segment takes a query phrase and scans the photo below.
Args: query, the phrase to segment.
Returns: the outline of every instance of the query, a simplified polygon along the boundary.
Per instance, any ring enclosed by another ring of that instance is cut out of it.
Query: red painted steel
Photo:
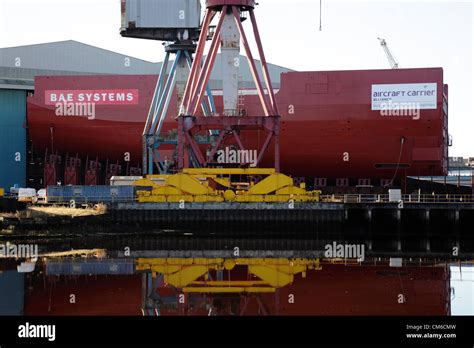
[[[262,66],[263,74],[270,100],[272,112],[272,115],[279,115],[279,112],[275,97],[274,91],[272,87],[272,83],[268,69],[268,67],[263,48],[257,24],[255,15],[253,10],[249,11],[255,38],[257,45],[261,62],[262,62]]]
[[[410,167],[398,171],[398,175],[444,175],[447,162],[447,141],[446,137],[447,117],[443,117],[443,70],[439,68],[303,72],[282,73],[280,89],[276,93],[277,102],[281,115],[281,171],[290,175],[311,178],[367,178],[392,180],[395,169],[376,168],[376,164],[397,163],[400,153],[400,138],[406,138],[400,162]],[[136,166],[141,164],[142,132],[157,79],[154,75],[128,76],[70,76],[36,77],[35,82],[35,95],[28,98],[28,116],[29,132],[35,149],[40,151],[51,150],[51,142],[61,154],[78,153],[82,158],[99,156],[100,160],[123,161],[125,151],[131,154],[130,164]],[[422,110],[418,121],[408,117],[382,117],[378,111],[371,110],[371,88],[373,84],[430,83],[437,83],[437,109]],[[70,116],[56,117],[54,106],[44,104],[44,95],[46,90],[100,89],[104,90],[139,89],[139,105],[96,105],[96,119]],[[261,116],[263,111],[256,91],[244,91],[244,102],[246,114],[252,116]],[[162,135],[176,129],[177,100],[174,94],[163,127]],[[264,141],[264,137],[241,133],[240,138],[247,148],[258,149]],[[175,147],[171,145],[162,145],[159,149],[169,156]],[[262,165],[272,165],[273,157],[270,150],[265,157]],[[215,96],[217,107],[222,109],[222,96]],[[347,163],[343,157],[346,151],[350,159]],[[54,134],[49,130],[54,126]]]
[[[261,104],[262,104],[265,116],[276,116],[274,109],[270,114],[270,109],[268,99],[263,90],[263,87],[258,74],[255,62],[253,58],[252,52],[249,45],[248,40],[240,20],[240,14],[236,7],[233,8],[233,13],[236,20],[239,32],[241,36],[243,45],[248,59],[250,69],[257,88],[257,89]],[[259,46],[259,51],[261,48]]]
[[[45,187],[52,185],[57,185],[60,180],[59,173],[59,166],[61,163],[61,156],[57,154],[46,154],[45,158],[44,169],[44,178],[43,182]]]
[[[207,56],[201,69],[201,63],[205,38],[201,34],[196,57],[192,66],[179,116],[178,129],[177,169],[185,168],[185,162],[191,151],[200,167],[205,167],[209,165],[202,154],[201,150],[195,140],[195,133],[201,130],[210,131],[216,128],[205,128],[207,122],[201,122],[200,117],[197,113],[201,103],[213,69],[219,46],[221,31],[226,14],[233,14],[240,35],[248,58],[250,68],[258,93],[263,110],[265,116],[271,116],[272,127],[266,127],[269,133],[260,151],[257,164],[260,163],[272,139],[274,139],[274,162],[272,166],[278,173],[280,169],[279,126],[280,119],[276,112],[277,108],[272,85],[268,75],[268,69],[252,8],[246,8],[233,3],[228,6],[224,4],[221,8],[213,8],[220,16],[208,55]],[[269,93],[265,94],[246,35],[241,22],[241,11],[250,11],[252,15],[252,24],[259,52],[262,62],[262,68]],[[251,128],[245,125],[247,116],[238,118],[232,117],[219,116],[218,120],[226,126],[221,131],[235,134],[234,139],[241,149],[247,150],[241,141],[235,130],[244,131]],[[200,29],[205,33],[209,32],[209,12],[206,12],[204,26]],[[211,153],[215,153],[216,145],[210,149]],[[224,79],[233,78],[229,76],[223,76]],[[263,122],[257,122],[261,127]],[[219,138],[219,145],[223,139]],[[217,119],[213,115],[212,119]]]
[[[100,164],[97,157],[96,160],[92,161],[87,160],[86,163],[85,179],[85,183],[83,183],[87,186],[92,186],[101,184],[100,180],[101,162]]]
[[[77,153],[76,157],[71,157],[67,156],[66,159],[64,174],[64,185],[79,185],[80,183],[81,160]]]
[[[450,273],[448,267],[414,267],[391,268],[387,266],[363,266],[323,265],[322,271],[308,271],[306,279],[297,274],[293,283],[281,289],[275,294],[262,294],[257,296],[223,295],[209,295],[205,301],[200,301],[199,296],[187,294],[187,301],[194,300],[193,308],[177,305],[177,291],[173,288],[161,287],[157,290],[161,297],[174,301],[175,305],[161,308],[161,315],[208,315],[209,309],[204,307],[206,303],[212,304],[214,312],[230,315],[232,304],[236,302],[237,314],[252,315],[261,315],[263,309],[271,315],[407,315],[438,315],[442,316],[450,315]],[[132,276],[77,276],[66,280],[63,276],[50,284],[51,279],[44,282],[43,277],[33,277],[30,284],[30,289],[25,298],[25,315],[141,315],[141,275]],[[75,293],[76,303],[71,305],[69,298],[71,293]],[[405,303],[399,303],[400,294],[404,295]],[[291,294],[294,301],[289,301]]]
[[[224,20],[224,16],[221,16],[218,22],[215,35],[213,37],[210,48],[209,53],[206,57],[203,67],[200,70],[202,57],[196,56],[192,64],[197,67],[196,76],[195,74],[196,81],[190,84],[193,88],[190,92],[190,104],[186,106],[186,112],[192,115],[195,115],[204,95],[204,91],[208,83],[217,54],[220,40],[220,31]],[[206,27],[201,29],[207,32],[209,28]],[[223,10],[227,9],[226,5]]]
[[[123,315],[141,315],[141,275],[134,275],[132,276],[79,276],[71,277],[66,281],[64,276],[55,281],[48,278],[44,284],[42,279],[35,278],[33,290],[26,294],[24,315],[57,315],[61,316],[70,315],[114,315],[118,316]],[[75,294],[76,303],[70,303],[70,294]],[[51,302],[48,301],[51,296]],[[46,288],[43,286],[47,284]]]
[[[198,73],[200,65],[193,63],[191,67],[190,72],[183,97],[182,102],[186,109],[186,114],[189,109],[189,104],[190,92],[194,90],[194,85],[197,73]],[[197,46],[194,60],[201,63],[206,42],[207,35],[208,35],[207,31],[201,29],[199,40]],[[211,21],[215,12],[211,11],[213,10],[206,9],[204,18],[202,28],[208,28]]]
[[[190,134],[192,131],[207,130],[211,129],[222,131],[217,140],[216,144],[211,147],[211,154],[215,154],[222,143],[236,132],[261,130],[267,131],[266,138],[262,146],[259,147],[257,165],[261,162],[265,153],[275,134],[279,134],[279,126],[278,117],[274,116],[265,117],[251,116],[237,117],[220,116],[216,117],[180,117],[179,119],[182,124],[179,128],[182,135],[186,137],[187,142],[192,148],[200,165],[204,166],[208,165],[201,153],[199,146]],[[276,152],[274,158],[275,167],[278,172],[278,157]],[[234,137],[235,143],[243,145],[238,136],[238,138]],[[179,151],[183,151],[186,146],[182,145]],[[226,130],[233,129],[228,135]],[[181,143],[177,143],[179,148]],[[179,157],[183,159],[184,157]]]

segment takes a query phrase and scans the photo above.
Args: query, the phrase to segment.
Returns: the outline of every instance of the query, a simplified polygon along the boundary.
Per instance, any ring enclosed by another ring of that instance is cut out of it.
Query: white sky
[[[256,14],[268,62],[297,70],[340,70],[389,68],[389,64],[376,37],[384,37],[402,68],[443,67],[445,83],[449,83],[449,130],[454,138],[454,145],[450,150],[450,156],[474,156],[474,131],[473,82],[474,78],[473,27],[474,8],[472,0],[457,1],[453,0],[399,1],[381,0],[374,1],[342,0],[323,0],[323,30],[319,32],[319,0],[259,0]],[[0,47],[6,47],[71,39],[150,61],[161,61],[164,55],[160,42],[123,38],[119,35],[120,19],[120,0],[0,0]]]

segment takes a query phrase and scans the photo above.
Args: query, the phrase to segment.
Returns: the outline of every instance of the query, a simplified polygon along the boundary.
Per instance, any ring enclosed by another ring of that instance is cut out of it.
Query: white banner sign
[[[417,83],[415,84],[382,84],[372,85],[372,110],[391,110],[411,108],[416,109],[437,109],[437,83]]]

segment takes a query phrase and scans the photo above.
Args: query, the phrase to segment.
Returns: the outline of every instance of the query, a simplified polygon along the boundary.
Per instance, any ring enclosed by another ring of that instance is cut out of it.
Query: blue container
[[[134,186],[108,186],[103,185],[99,186],[48,186],[47,191],[48,203],[68,203],[73,201],[77,204],[115,203],[120,202],[130,202],[134,200],[135,188]]]
[[[67,190],[69,186],[48,186],[46,190],[46,194],[48,203],[64,203],[69,202],[72,198],[68,192],[67,194]]]
[[[76,203],[109,203],[118,202],[129,201],[133,200],[134,194],[134,186],[73,186],[71,194]]]
[[[68,260],[66,259],[61,261],[54,261],[48,260],[46,263],[46,274],[49,275],[120,275],[129,275],[134,274],[134,259],[114,259],[94,260],[96,259],[89,260],[85,259],[77,260]]]
[[[22,187],[26,187],[26,163],[27,159],[26,150],[27,139],[26,138],[26,92],[19,90],[4,90],[0,89],[0,187],[7,191],[16,184]]]
[[[124,202],[129,202],[134,200],[135,198],[135,186],[111,186],[110,189],[111,201],[115,202],[119,201]]]

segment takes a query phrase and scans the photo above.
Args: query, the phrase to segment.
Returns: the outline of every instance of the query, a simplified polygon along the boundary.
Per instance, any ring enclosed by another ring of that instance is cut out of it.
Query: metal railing
[[[63,196],[50,196],[45,199],[39,199],[37,203],[59,204],[61,205],[73,203],[76,205],[83,205],[103,203],[106,204],[113,203],[129,203],[138,202],[138,197],[93,197]],[[465,203],[474,203],[474,195],[466,194],[437,194],[433,195],[429,194],[404,194],[401,196],[403,203],[441,203],[439,204],[454,203],[458,204]],[[346,194],[342,195],[335,194],[331,195],[320,195],[320,202],[341,203],[397,203],[400,201],[391,201],[388,194]]]
[[[434,194],[436,195],[428,194],[402,194],[402,201],[406,203],[474,203],[474,195],[466,194]],[[321,195],[320,197],[322,202],[356,203],[397,203],[397,201],[390,201],[390,198],[388,194],[346,194],[342,195]]]

